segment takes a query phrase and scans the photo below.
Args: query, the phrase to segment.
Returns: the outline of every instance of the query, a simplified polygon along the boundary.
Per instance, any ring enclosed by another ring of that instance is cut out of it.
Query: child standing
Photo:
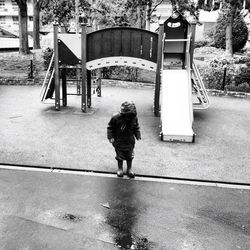
[[[127,164],[127,174],[130,178],[134,178],[135,175],[132,170],[132,161],[134,157],[134,153],[135,139],[140,140],[141,136],[137,115],[135,104],[131,102],[124,102],[121,106],[120,112],[114,114],[108,124],[107,131],[107,136],[110,143],[114,146],[116,153],[116,159],[118,163],[118,167],[117,174],[118,177],[123,177],[123,160],[126,160]]]

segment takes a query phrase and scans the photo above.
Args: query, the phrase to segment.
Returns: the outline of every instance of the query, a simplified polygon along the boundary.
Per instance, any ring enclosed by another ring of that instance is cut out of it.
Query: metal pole
[[[60,86],[59,69],[59,59],[58,42],[58,24],[54,24],[54,61],[55,77],[54,75],[55,83],[55,107],[56,111],[59,111],[60,109]]]
[[[31,58],[30,63],[30,69],[29,78],[32,79],[33,79],[33,61]]]
[[[223,76],[222,89],[224,92],[225,88],[226,77],[227,67],[225,66],[223,66],[224,72],[223,71]]]
[[[101,91],[102,93],[101,88],[102,87],[101,85],[102,79],[101,78],[101,74],[100,72],[99,76],[96,81],[97,83],[97,87],[96,92],[97,90],[97,96],[100,97],[102,96]]]
[[[193,62],[194,46],[195,42],[196,28],[196,22],[192,22],[191,25],[191,32],[192,34],[190,48],[190,59],[191,69],[192,67]]]
[[[154,112],[155,116],[159,116],[159,111],[160,107],[159,106],[160,96],[160,92],[161,74],[162,61],[163,51],[163,43],[164,25],[162,24],[160,24],[159,29],[158,42],[157,57],[157,61],[156,78],[155,90],[154,103]]]
[[[67,85],[66,72],[66,68],[63,68],[61,74],[62,72],[62,90],[63,102],[63,106],[67,106]]]
[[[81,52],[81,57],[82,65],[81,63],[82,73],[82,91],[81,108],[82,112],[86,112],[86,82],[87,78],[86,59],[86,51],[87,43],[86,28],[86,24],[82,24],[81,27],[82,30],[81,35],[81,47],[82,51]]]
[[[91,106],[91,71],[89,70],[87,70],[87,107],[90,108]]]

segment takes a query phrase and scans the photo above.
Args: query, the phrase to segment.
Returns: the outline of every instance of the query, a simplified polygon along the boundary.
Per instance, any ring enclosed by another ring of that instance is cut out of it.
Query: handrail
[[[198,92],[203,95],[203,102],[205,106],[206,104],[206,109],[209,105],[209,98],[206,90],[202,79],[200,75],[199,71],[195,63],[192,64],[194,72],[194,73],[197,78],[199,86],[198,87]]]
[[[188,41],[191,39],[164,39],[164,41],[169,42],[177,42],[184,41]]]
[[[44,98],[45,99],[48,92],[49,88],[50,85],[54,75],[55,70],[53,67],[52,73],[51,73],[47,87],[41,100],[43,102],[44,102]]]
[[[43,90],[46,84],[46,83],[48,76],[48,75],[51,70],[52,64],[54,60],[54,53],[53,53],[51,58],[50,63],[48,68],[43,82],[42,87],[40,94],[40,98],[42,94],[44,90]]]

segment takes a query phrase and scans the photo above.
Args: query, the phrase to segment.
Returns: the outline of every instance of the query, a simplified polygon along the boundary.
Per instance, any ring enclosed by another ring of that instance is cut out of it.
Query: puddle
[[[78,215],[74,215],[69,213],[65,213],[62,217],[62,219],[73,222],[78,222],[82,221],[83,217]]]
[[[148,250],[153,249],[152,246],[152,242],[148,242],[150,241],[145,237],[141,237],[137,236],[135,232],[133,230],[134,225],[136,221],[137,212],[137,208],[132,206],[131,207],[123,205],[118,205],[115,209],[111,210],[108,214],[106,222],[108,224],[113,228],[114,242],[115,242],[117,246],[121,247],[123,249],[139,249]]]
[[[120,236],[119,238],[117,234],[115,240],[117,245],[123,249],[128,249],[145,250],[149,250],[153,249],[153,245],[151,241],[150,243],[147,238],[143,237],[141,238],[134,236],[133,237],[130,233],[126,234],[120,234]]]

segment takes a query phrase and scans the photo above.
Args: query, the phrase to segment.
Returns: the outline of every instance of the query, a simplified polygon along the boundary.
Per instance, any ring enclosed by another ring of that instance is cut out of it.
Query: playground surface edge
[[[61,107],[61,111],[54,111],[54,103],[52,99],[49,104],[40,104],[39,99],[40,87],[32,86],[0,86],[0,106],[1,110],[0,119],[1,124],[0,163],[66,168],[113,172],[117,169],[112,146],[108,142],[106,138],[106,130],[107,124],[112,114],[119,110],[120,104],[125,100],[133,100],[137,106],[142,135],[142,141],[137,142],[135,150],[134,171],[138,174],[142,175],[170,177],[242,183],[249,183],[250,171],[248,167],[250,163],[249,150],[250,140],[249,136],[250,132],[249,124],[250,118],[250,101],[246,99],[239,99],[231,97],[218,97],[210,96],[212,104],[208,110],[194,111],[194,123],[193,128],[196,135],[195,143],[169,143],[160,141],[159,132],[160,118],[153,115],[153,88],[136,88],[104,87],[102,97],[93,96],[93,107],[87,115],[80,112],[80,97],[71,96],[68,101],[68,107]],[[75,91],[74,87],[70,87],[71,91]]]

